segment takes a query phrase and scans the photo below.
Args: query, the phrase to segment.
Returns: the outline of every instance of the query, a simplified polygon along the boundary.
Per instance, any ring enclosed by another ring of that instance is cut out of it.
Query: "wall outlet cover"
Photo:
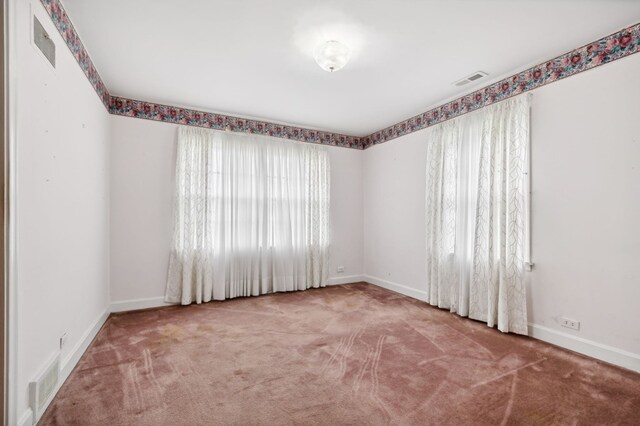
[[[578,321],[567,318],[562,317],[561,319],[560,317],[560,324],[561,326],[575,330],[579,330],[580,328],[580,322]]]

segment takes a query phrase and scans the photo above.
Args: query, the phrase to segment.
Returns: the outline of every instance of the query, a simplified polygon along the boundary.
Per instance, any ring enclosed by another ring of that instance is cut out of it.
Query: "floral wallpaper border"
[[[67,13],[59,0],[41,0],[42,4],[51,18],[55,26],[88,79],[106,108],[109,107],[111,97],[105,85],[84,46]]]
[[[640,51],[640,23],[636,24],[538,65],[398,123],[364,137],[351,136],[329,132],[194,110],[119,97],[111,96],[89,56],[60,0],[40,0],[64,40],[101,100],[111,114],[237,132],[258,134],[305,142],[360,149],[364,149],[423,129],[511,97],[630,55]]]
[[[358,137],[323,131],[297,127],[287,125],[206,112],[119,97],[113,96],[110,101],[109,112],[116,115],[147,119],[152,120],[236,132],[256,134],[281,138],[297,141],[358,149],[362,149],[362,138]]]
[[[363,149],[388,141],[431,126],[528,91],[630,55],[640,51],[640,22],[601,39],[540,64],[449,102],[436,107],[428,111],[381,130],[363,138]]]

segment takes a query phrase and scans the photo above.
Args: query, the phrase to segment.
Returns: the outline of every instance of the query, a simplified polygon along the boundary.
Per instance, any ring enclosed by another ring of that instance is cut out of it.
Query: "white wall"
[[[529,275],[529,319],[531,323],[640,355],[640,267],[640,129],[640,85],[637,80],[640,70],[640,55],[635,55],[540,88],[534,92],[532,111],[532,252],[535,269]],[[366,150],[364,166],[364,270],[371,280],[422,298],[426,280],[424,239],[425,229],[424,221],[426,146],[429,128]],[[559,326],[560,315],[581,321],[581,330],[576,332]]]
[[[431,130],[426,129],[380,145],[369,148],[364,151],[364,201],[363,205],[364,249],[364,270],[366,275],[377,280],[383,280],[401,286],[396,290],[407,293],[417,298],[424,299],[424,291],[426,271],[425,218],[425,186],[426,164],[425,133]]]
[[[582,329],[577,333],[562,327],[562,331],[640,355],[640,198],[640,84],[637,77],[640,73],[640,54],[626,58],[539,89],[533,97],[532,123],[532,253],[535,268],[532,274],[529,295],[530,322],[554,329],[560,329],[558,317],[564,316],[581,321]]]
[[[17,334],[17,415],[22,416],[28,409],[28,383],[59,348],[59,338],[66,332],[68,337],[61,359],[64,366],[95,323],[100,320],[108,307],[109,148],[109,115],[39,2],[14,1],[16,63],[14,69],[18,69],[16,92],[16,201],[16,220]],[[31,44],[31,6],[56,45],[57,66],[54,71]]]
[[[140,299],[156,299],[163,298],[172,236],[172,221],[177,125],[117,116],[112,116],[111,203],[111,301],[118,302]],[[362,272],[362,151],[328,146],[331,164],[331,221],[332,247],[330,255],[330,270],[334,279],[358,279]],[[336,274],[337,265],[345,266],[344,274]]]

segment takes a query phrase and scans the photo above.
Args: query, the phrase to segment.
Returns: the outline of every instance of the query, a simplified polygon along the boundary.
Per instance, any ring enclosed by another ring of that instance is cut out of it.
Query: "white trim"
[[[540,325],[529,323],[528,328],[529,337],[549,343],[620,367],[635,371],[640,373],[640,355],[636,354],[620,349],[589,340]],[[363,280],[369,283],[422,301],[426,301],[426,292],[412,288],[396,283],[365,275]]]
[[[59,379],[54,390],[39,412],[40,414],[44,414],[52,400],[54,399],[60,389],[79,361],[106,321],[110,313],[109,306],[99,316],[92,326],[84,334],[81,339],[62,362],[60,372]],[[26,425],[36,424],[39,419],[30,407],[28,411],[32,419],[32,423],[25,423],[26,412],[20,419],[19,426]]]
[[[529,323],[528,328],[530,337],[567,349],[634,371],[640,372],[640,355],[636,354],[617,348],[606,345],[536,324]]]
[[[350,275],[348,276],[344,276],[332,277],[327,280],[326,284],[329,286],[347,284],[360,282],[365,281],[365,276],[361,275]]]
[[[7,283],[5,303],[6,333],[5,354],[6,358],[6,395],[5,420],[7,425],[20,424],[24,417],[18,418],[18,347],[17,343],[18,325],[17,309],[18,305],[17,278],[17,240],[16,236],[17,228],[17,175],[16,171],[18,146],[17,142],[17,90],[19,73],[17,69],[17,42],[16,29],[17,21],[16,16],[17,4],[16,0],[4,0],[5,10],[5,81],[5,97],[7,101],[5,105],[5,134],[6,138],[5,157],[5,176],[6,180],[5,211],[5,219],[8,223],[6,231],[5,276]]]
[[[423,301],[426,301],[427,294],[426,291],[420,290],[396,283],[371,276],[365,275],[363,280],[369,283],[398,293]]]
[[[107,307],[99,316],[90,329],[88,329],[76,345],[62,362],[60,378],[60,385],[65,381],[77,364],[80,359],[105,323],[110,313],[109,307]]]
[[[110,312],[114,313],[119,312],[123,312],[144,309],[176,305],[173,303],[168,303],[164,301],[164,297],[153,297],[151,298],[144,298],[127,300],[115,302],[112,302],[110,306]]]
[[[32,408],[27,408],[27,409],[22,415],[18,421],[17,424],[19,426],[32,426],[33,424],[33,413],[31,409]]]
[[[112,302],[110,306],[110,312],[114,313],[161,307],[176,305],[175,303],[169,303],[164,301],[164,297],[161,296],[157,297],[134,299]],[[357,282],[366,281],[364,275],[349,275],[351,276],[337,277],[328,278],[326,285],[329,286],[347,284]]]

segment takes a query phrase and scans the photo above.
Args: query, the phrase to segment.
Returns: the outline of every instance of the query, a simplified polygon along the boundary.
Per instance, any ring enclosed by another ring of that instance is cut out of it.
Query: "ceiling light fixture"
[[[331,40],[321,44],[317,48],[315,52],[314,57],[318,65],[323,69],[329,72],[334,72],[343,68],[349,60],[350,54],[349,48],[343,44],[335,40]]]

